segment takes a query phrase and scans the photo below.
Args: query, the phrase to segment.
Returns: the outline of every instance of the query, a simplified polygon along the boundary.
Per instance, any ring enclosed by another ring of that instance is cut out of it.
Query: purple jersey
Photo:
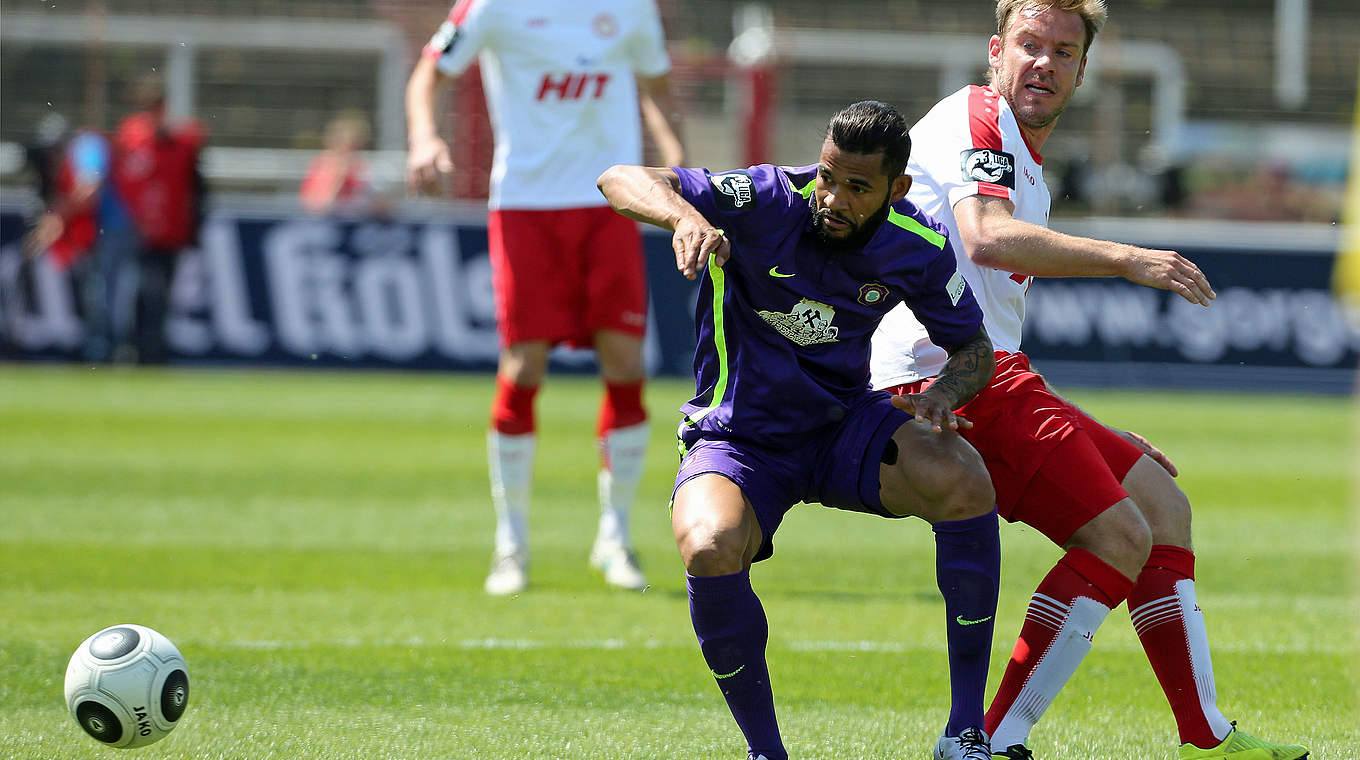
[[[711,438],[740,439],[782,450],[800,443],[803,435],[843,419],[857,397],[869,389],[870,337],[887,311],[902,301],[910,307],[937,345],[955,347],[973,337],[982,326],[982,313],[956,264],[945,228],[904,199],[892,205],[888,217],[862,249],[833,252],[822,244],[813,228],[810,204],[818,166],[784,167],[762,165],[714,175],[703,169],[677,168],[682,195],[713,225],[724,230],[733,255],[722,268],[711,264],[703,280],[696,309],[695,397],[681,408],[686,422]]]

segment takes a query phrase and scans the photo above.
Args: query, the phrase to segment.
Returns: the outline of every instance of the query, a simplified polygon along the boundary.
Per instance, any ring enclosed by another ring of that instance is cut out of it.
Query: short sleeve
[[[741,170],[713,173],[706,169],[674,168],[680,180],[680,194],[712,224],[739,238],[748,233],[767,229],[782,209],[787,208],[787,192],[781,192],[782,175],[773,167],[761,165]]]
[[[633,38],[630,45],[630,53],[632,66],[635,73],[644,77],[655,77],[668,73],[671,68],[671,63],[666,47],[664,30],[656,4],[653,0],[639,0],[637,21]]]
[[[1000,123],[1001,106],[995,93],[988,88],[973,85],[952,107],[936,113],[913,129],[912,138],[917,148],[913,153],[913,162],[918,172],[937,188],[937,196],[947,199],[948,208],[967,197],[981,195],[1014,200],[1016,160],[1004,143]]]
[[[476,57],[479,51],[490,40],[493,17],[491,0],[459,0],[453,7],[444,23],[440,26],[422,50],[422,56],[435,58],[438,69],[446,75],[455,76],[463,72]]]
[[[983,324],[982,312],[967,281],[959,270],[951,244],[946,238],[943,245],[919,273],[919,280],[909,288],[904,301],[926,330],[935,345],[947,348],[957,347],[975,335]]]

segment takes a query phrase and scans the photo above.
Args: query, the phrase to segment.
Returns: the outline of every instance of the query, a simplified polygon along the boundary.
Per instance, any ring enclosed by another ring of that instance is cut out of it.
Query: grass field
[[[634,523],[635,540],[654,587],[639,595],[608,590],[585,562],[595,525],[593,428],[598,386],[588,378],[556,377],[539,398],[540,440],[533,517],[533,587],[519,598],[489,598],[481,592],[493,522],[485,485],[484,429],[491,385],[485,376],[119,370],[0,365],[0,759],[64,760],[121,756],[83,735],[62,705],[62,678],[67,658],[82,638],[109,624],[138,621],[170,635],[190,662],[190,711],[168,739],[131,755],[140,758],[333,758],[338,760],[504,758],[737,760],[745,747],[695,646],[666,508],[675,463],[671,426],[689,385],[669,380],[649,386],[655,443]],[[1316,760],[1360,759],[1360,610],[1354,501],[1356,410],[1348,398],[1081,391],[1072,396],[1108,423],[1142,431],[1175,459],[1196,509],[1199,596],[1208,616],[1222,708],[1252,734],[1309,744]],[[890,522],[812,507],[798,507],[779,534],[778,553],[753,573],[772,628],[769,657],[787,745],[796,759],[927,758],[947,711],[946,658],[930,531],[922,522]],[[1154,760],[1175,758],[1175,726],[1122,608],[1104,624],[1091,655],[1032,736],[1041,760]],[[994,688],[1034,586],[1058,552],[1026,527],[1003,526],[1004,574],[992,674]]]

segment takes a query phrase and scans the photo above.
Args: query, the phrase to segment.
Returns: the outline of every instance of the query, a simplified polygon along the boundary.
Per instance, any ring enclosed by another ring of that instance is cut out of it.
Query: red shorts
[[[640,336],[645,333],[647,304],[645,268],[640,235],[636,223],[606,206],[552,210],[492,210],[489,215],[488,234],[498,329],[503,345],[540,340],[583,347],[592,346],[595,331],[609,329]]]
[[[990,384],[958,411],[975,425],[960,433],[982,456],[992,478],[1000,514],[1009,521],[1029,524],[1057,544],[1062,546],[1078,528],[1128,495],[1120,484],[1142,452],[1108,428],[1049,391],[1042,377],[1030,369],[1027,356],[997,351],[997,370]],[[894,394],[916,393],[928,386],[932,379],[889,389]]]

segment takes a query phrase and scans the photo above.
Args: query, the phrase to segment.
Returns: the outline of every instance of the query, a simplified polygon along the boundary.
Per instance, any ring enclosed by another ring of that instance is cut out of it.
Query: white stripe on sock
[[[1092,646],[1094,634],[1111,610],[1096,600],[1085,597],[1077,597],[1069,608],[1048,597],[1036,594],[1031,605],[1032,611],[1036,605],[1046,608],[1057,607],[1065,611],[1056,635],[1031,672],[1016,698],[998,725],[991,738],[993,748],[1006,749],[1009,745],[1026,743],[1030,731],[1062,688],[1069,680]]]

